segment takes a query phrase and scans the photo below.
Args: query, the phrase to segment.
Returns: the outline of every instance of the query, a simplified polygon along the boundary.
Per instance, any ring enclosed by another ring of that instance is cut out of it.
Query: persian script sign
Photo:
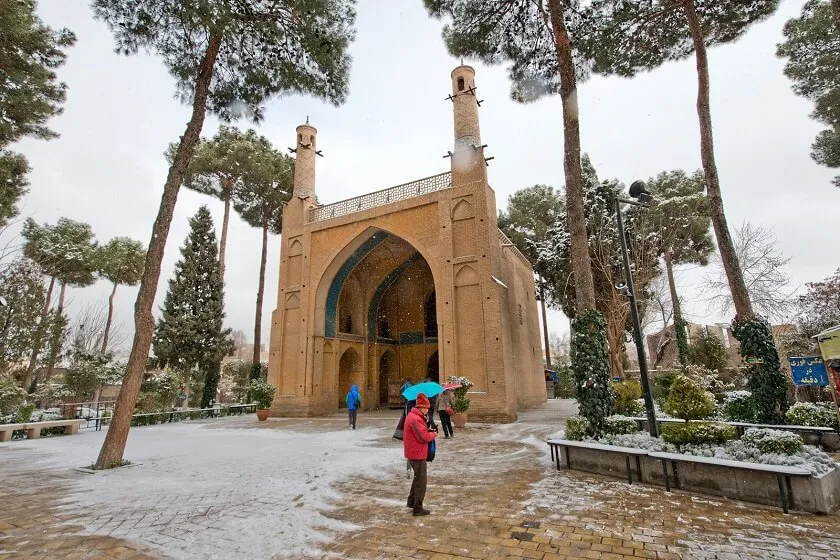
[[[815,357],[790,357],[789,359],[793,380],[795,385],[828,386],[828,380],[824,363],[822,357],[817,356]]]

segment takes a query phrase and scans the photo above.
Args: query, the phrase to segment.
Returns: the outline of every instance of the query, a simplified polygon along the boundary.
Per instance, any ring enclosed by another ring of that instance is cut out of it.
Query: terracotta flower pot
[[[464,428],[467,421],[467,412],[456,412],[452,414],[452,420],[454,427],[459,428]]]
[[[257,416],[259,421],[263,421],[267,420],[270,411],[267,409],[258,409],[256,410],[256,414]]]

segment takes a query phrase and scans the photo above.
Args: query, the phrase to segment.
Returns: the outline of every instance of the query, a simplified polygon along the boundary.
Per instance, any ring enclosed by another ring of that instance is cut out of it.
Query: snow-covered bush
[[[566,438],[570,440],[575,440],[580,441],[586,436],[590,428],[590,425],[587,419],[581,416],[570,417],[567,421],[566,430]]]
[[[474,386],[473,382],[465,376],[449,376],[446,381],[449,383],[459,384],[461,386],[453,390],[453,395],[451,405],[454,412],[459,413],[464,413],[468,411],[470,404],[470,399],[466,397],[468,390]]]
[[[691,420],[706,418],[714,412],[715,402],[714,396],[703,388],[697,381],[685,376],[680,376],[672,383],[665,405],[665,410],[676,417]]]
[[[639,382],[632,380],[627,380],[619,382],[613,382],[612,386],[615,397],[613,408],[616,415],[634,415],[639,414],[644,411],[644,404],[639,410],[639,400],[642,396],[642,388]]]
[[[26,391],[11,380],[2,380],[0,383],[0,416],[7,416],[16,415],[17,411],[25,402],[27,395]]]
[[[635,419],[620,415],[614,415],[606,418],[604,430],[606,434],[611,434],[615,435],[624,434],[632,434],[638,432],[638,424]]]
[[[57,408],[49,408],[51,409],[36,410],[32,411],[29,417],[29,422],[41,422],[57,420],[61,420],[63,417],[60,410]]]
[[[753,422],[755,415],[752,397],[752,393],[748,391],[741,390],[726,392],[724,396],[724,416],[730,421]]]
[[[257,409],[269,409],[273,401],[276,390],[274,386],[264,381],[257,379],[250,381],[248,388],[252,398],[256,405]]]
[[[661,429],[661,435],[663,440],[673,444],[680,448],[686,445],[721,444],[735,437],[735,429],[732,425],[712,422],[689,422],[685,423],[664,424]]]
[[[618,446],[642,449],[653,452],[676,452],[676,448],[672,445],[665,442],[661,439],[652,437],[646,432],[640,432],[629,434],[607,434],[598,440],[599,443]]]
[[[765,453],[781,453],[790,455],[800,450],[803,446],[803,441],[800,436],[791,432],[768,429],[759,429],[754,428],[746,430],[741,440],[744,444],[754,447]]]
[[[785,416],[787,423],[793,425],[830,427],[836,424],[837,420],[836,416],[831,408],[831,405],[825,406],[821,403],[811,403],[803,402],[801,403],[796,403],[789,408]]]

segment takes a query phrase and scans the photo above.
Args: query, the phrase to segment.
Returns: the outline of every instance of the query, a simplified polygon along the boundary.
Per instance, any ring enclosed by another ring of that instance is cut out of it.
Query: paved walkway
[[[321,542],[318,550],[306,554],[277,550],[276,557],[453,559],[538,558],[548,560],[567,558],[683,558],[712,559],[777,558],[781,559],[840,558],[840,515],[783,514],[775,509],[647,487],[572,471],[555,471],[543,442],[575,409],[569,401],[551,401],[539,409],[522,414],[519,422],[508,425],[472,425],[441,443],[437,460],[430,466],[427,504],[433,515],[415,519],[404,505],[410,482],[401,463],[365,473],[351,455],[345,465],[347,477],[335,484],[331,505],[322,509],[331,523],[330,542]],[[5,490],[0,496],[0,558],[207,558],[206,554],[191,556],[189,548],[175,548],[143,538],[143,542],[108,536],[126,534],[105,524],[96,528],[97,510],[59,508],[61,501],[78,491],[77,472],[28,460],[39,452],[13,442],[0,445],[0,478]],[[258,428],[288,432],[309,439],[348,434],[343,415],[320,419],[282,419],[259,424],[250,419],[224,419],[201,424],[227,435],[230,428]],[[397,414],[384,412],[360,414],[359,428],[380,427],[364,445],[392,449],[398,444],[389,437]],[[207,494],[195,493],[189,515],[169,517],[161,531],[187,532],[200,523],[193,517]],[[207,507],[203,517],[214,532],[236,542],[238,529]],[[143,511],[126,500],[107,512],[110,520],[122,507],[127,515],[122,524],[142,523]],[[213,558],[256,558],[241,541]],[[254,522],[261,513],[259,509],[242,510],[242,522]],[[227,472],[233,492],[241,479],[236,472]],[[152,467],[150,462],[124,472]],[[235,469],[247,470],[253,466],[244,463]],[[66,446],[74,438],[61,439]],[[194,538],[207,538],[200,531]],[[191,440],[179,443],[189,448]]]

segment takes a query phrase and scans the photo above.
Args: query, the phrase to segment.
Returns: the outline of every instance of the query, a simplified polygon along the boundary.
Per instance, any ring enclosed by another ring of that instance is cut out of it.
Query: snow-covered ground
[[[342,499],[332,486],[361,472],[391,475],[405,468],[401,445],[373,447],[371,441],[384,436],[387,428],[363,428],[353,431],[335,431],[335,424],[301,432],[255,427],[253,420],[231,419],[223,423],[188,423],[131,429],[125,456],[133,466],[92,474],[73,472],[72,485],[61,506],[82,513],[86,533],[120,537],[145,544],[173,558],[228,558],[246,553],[251,558],[318,556],[319,544],[331,541],[339,531],[351,531],[358,528],[323,516]],[[14,449],[36,451],[25,453],[26,460],[39,462],[39,468],[63,470],[90,465],[97,455],[105,434],[91,431],[76,436],[13,442]],[[15,450],[8,449],[11,453],[0,455],[0,460],[14,460]]]

